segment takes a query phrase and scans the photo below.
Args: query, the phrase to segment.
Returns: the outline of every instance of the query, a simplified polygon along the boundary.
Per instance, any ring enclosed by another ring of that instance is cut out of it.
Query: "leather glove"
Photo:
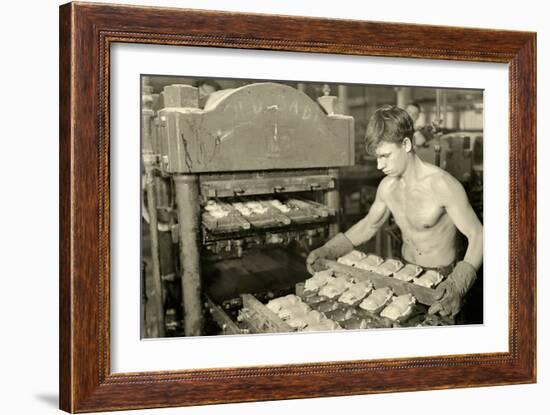
[[[474,283],[477,275],[476,270],[472,265],[464,261],[460,261],[456,265],[453,271],[436,289],[439,293],[440,299],[429,307],[428,314],[434,314],[438,312],[443,316],[454,317],[461,309],[464,297]]]
[[[320,263],[322,259],[327,259],[334,260],[350,252],[354,249],[354,245],[351,242],[343,233],[339,233],[322,246],[310,252],[306,260],[307,269],[310,274],[321,271],[327,268]]]

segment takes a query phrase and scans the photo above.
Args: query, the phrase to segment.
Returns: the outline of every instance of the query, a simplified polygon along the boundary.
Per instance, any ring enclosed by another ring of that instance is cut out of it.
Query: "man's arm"
[[[307,269],[312,274],[327,268],[320,259],[335,259],[351,251],[356,247],[373,237],[387,219],[390,213],[384,201],[383,195],[388,183],[387,179],[383,179],[378,188],[375,200],[368,213],[365,217],[350,228],[345,234],[341,233],[338,234],[322,246],[310,252],[306,260]]]
[[[438,179],[434,186],[434,193],[439,197],[441,202],[449,216],[459,231],[467,237],[468,241],[467,251],[463,260],[469,263],[477,270],[480,268],[483,258],[483,227],[472,208],[469,202],[465,191],[463,187],[453,176],[445,174],[440,181]]]
[[[460,311],[464,297],[476,280],[476,271],[481,267],[483,252],[483,231],[482,226],[471,206],[462,185],[452,176],[446,174],[438,179],[434,186],[434,194],[438,195],[449,216],[456,226],[468,239],[468,247],[464,259],[457,263],[453,271],[437,288],[441,296],[428,310],[429,314],[439,313],[443,315],[455,316]]]
[[[374,202],[366,216],[355,224],[345,232],[345,236],[351,241],[354,246],[358,246],[370,240],[377,232],[388,218],[390,214],[390,212],[384,200],[385,193],[388,185],[387,179],[383,179],[378,188]]]

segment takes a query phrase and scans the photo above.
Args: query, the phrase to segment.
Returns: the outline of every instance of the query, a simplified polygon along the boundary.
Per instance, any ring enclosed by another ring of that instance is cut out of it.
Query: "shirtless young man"
[[[367,150],[376,156],[378,169],[387,174],[378,187],[375,200],[367,215],[345,232],[337,235],[323,246],[311,252],[307,259],[308,270],[312,273],[323,268],[318,259],[336,259],[372,238],[391,214],[401,231],[403,240],[402,256],[405,261],[427,268],[451,267],[457,260],[456,234],[458,230],[468,238],[468,245],[465,257],[456,263],[452,272],[438,287],[440,299],[430,307],[429,313],[453,316],[460,311],[464,297],[475,281],[477,271],[482,264],[483,248],[482,226],[471,206],[462,185],[452,176],[438,167],[422,161],[415,153],[413,140],[414,128],[410,116],[401,108],[385,106],[376,111],[369,121],[366,138]]]

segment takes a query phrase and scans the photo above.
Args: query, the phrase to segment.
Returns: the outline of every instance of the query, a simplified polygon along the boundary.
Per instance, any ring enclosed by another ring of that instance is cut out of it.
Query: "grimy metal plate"
[[[195,173],[233,171],[250,171],[348,166],[354,164],[354,117],[339,115],[327,115],[319,105],[303,93],[289,86],[273,83],[256,83],[232,90],[219,91],[218,99],[201,109],[193,108],[166,108],[159,111],[158,134],[160,145],[162,169],[168,173]]]

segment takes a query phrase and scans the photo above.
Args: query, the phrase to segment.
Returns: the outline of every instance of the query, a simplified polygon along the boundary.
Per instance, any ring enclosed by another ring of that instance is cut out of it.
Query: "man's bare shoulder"
[[[428,182],[430,187],[434,192],[436,194],[443,196],[450,196],[458,192],[464,192],[464,188],[458,180],[446,171],[437,166],[426,163],[426,173],[427,171],[426,179]]]
[[[377,191],[377,195],[383,198],[384,198],[398,185],[399,179],[395,177],[387,176],[385,176],[381,181],[378,187]]]

